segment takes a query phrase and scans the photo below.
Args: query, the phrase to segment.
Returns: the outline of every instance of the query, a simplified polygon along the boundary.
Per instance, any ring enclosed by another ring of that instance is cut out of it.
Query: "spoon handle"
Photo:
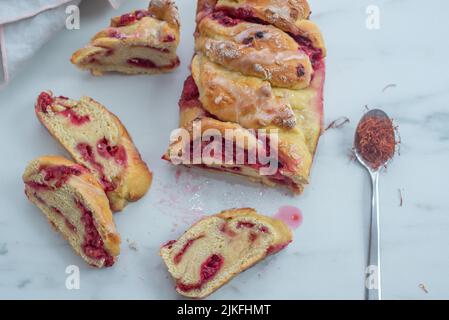
[[[379,218],[379,172],[371,172],[372,190],[371,217],[370,230],[367,273],[369,273],[365,285],[365,297],[369,300],[382,300],[381,291],[381,274],[380,265],[381,261],[380,256],[380,241]]]

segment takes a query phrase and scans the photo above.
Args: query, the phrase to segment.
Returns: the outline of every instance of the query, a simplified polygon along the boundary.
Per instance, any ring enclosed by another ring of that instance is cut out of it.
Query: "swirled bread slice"
[[[210,294],[232,279],[236,275],[252,266],[267,256],[278,252],[287,246],[292,240],[292,234],[289,228],[281,221],[258,214],[254,209],[244,208],[224,211],[220,213],[203,219],[196,223],[177,240],[170,241],[161,248],[160,253],[170,273],[175,280],[177,292],[187,297],[194,298],[202,298]]]
[[[270,186],[287,186],[294,194],[300,194],[309,180],[313,160],[322,128],[323,110],[323,89],[325,77],[325,58],[326,52],[321,34],[317,26],[309,20],[310,10],[307,0],[199,0],[195,38],[195,52],[191,65],[191,75],[185,82],[180,102],[180,129],[172,135],[169,147],[163,159],[179,164],[241,175]],[[247,143],[239,143],[240,139],[249,139]],[[199,132],[202,136],[194,136],[193,132]]]
[[[58,156],[45,156],[34,160],[28,165],[23,176],[23,180],[25,184],[25,192],[29,200],[37,206],[45,215],[52,226],[66,238],[72,247],[88,264],[99,268],[112,266],[120,252],[120,238],[115,228],[108,200],[101,185],[97,182],[96,178],[89,173],[87,169],[73,162]]]
[[[80,68],[89,70],[95,75],[101,75],[105,72],[113,71],[130,74],[144,73],[149,74],[169,72],[176,68],[180,62],[176,52],[179,43],[180,31],[180,26],[177,7],[172,0],[152,0],[147,10],[137,10],[111,19],[110,27],[103,30],[96,34],[87,46],[75,52],[70,61]]]
[[[39,95],[35,108],[38,119],[72,156],[76,162],[88,168],[99,181],[103,187],[110,201],[112,211],[121,211],[129,201],[137,201],[146,193],[152,183],[152,175],[139,153],[127,131],[118,118],[110,112],[103,106],[91,98],[83,97],[78,101],[59,96],[54,96],[51,91],[45,91]]]

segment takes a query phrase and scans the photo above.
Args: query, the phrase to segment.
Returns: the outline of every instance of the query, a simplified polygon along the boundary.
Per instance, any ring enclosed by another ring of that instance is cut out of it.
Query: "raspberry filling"
[[[287,247],[290,243],[292,241],[289,241],[289,242],[281,244],[273,245],[269,247],[268,247],[267,251],[267,255],[274,254],[282,250]]]
[[[166,35],[162,40],[162,42],[166,43],[170,42],[174,42],[176,39],[174,35],[170,34]]]
[[[246,228],[250,228],[250,229],[255,227],[255,224],[251,222],[239,221],[238,221],[237,225],[237,229]]]
[[[178,58],[171,63],[167,65],[159,66],[156,65],[152,60],[144,58],[139,58],[135,57],[137,58],[132,58],[127,60],[127,63],[134,66],[148,69],[163,68],[173,68],[177,66],[180,62]]]
[[[186,108],[198,105],[199,101],[199,91],[197,86],[192,76],[189,76],[185,81],[181,97],[179,101],[179,104],[180,108]]]
[[[109,254],[104,247],[104,243],[95,225],[92,212],[86,208],[84,204],[79,200],[75,199],[75,203],[81,212],[81,221],[84,225],[84,241],[82,245],[83,252],[89,257],[96,260],[100,260],[104,259],[104,267],[111,267],[114,263],[114,257]]]
[[[184,292],[201,289],[204,284],[216,276],[219,271],[223,265],[224,260],[222,256],[216,254],[212,254],[206,261],[202,263],[200,270],[200,281],[194,284],[185,284],[181,282],[177,282],[177,288]]]
[[[82,174],[82,168],[73,166],[72,167],[66,166],[53,166],[49,167],[44,167],[40,169],[44,174],[44,181],[48,182],[55,181],[55,188],[59,188],[66,183],[69,178],[73,175],[78,176]]]
[[[117,30],[115,29],[109,29],[107,32],[109,37],[118,39],[122,39],[126,37],[126,36]]]
[[[121,15],[117,24],[118,27],[126,26],[132,24],[141,19],[147,16],[151,16],[151,13],[145,10],[138,10],[131,13]]]
[[[249,236],[249,240],[251,244],[252,243],[256,241],[258,237],[258,235],[254,232],[250,232]]]
[[[85,123],[90,121],[90,119],[89,115],[84,115],[82,116],[78,114],[73,110],[69,108],[63,111],[59,112],[59,114],[69,119],[71,123],[77,126],[80,126],[84,124]]]
[[[248,221],[238,221],[236,228],[239,229],[245,228],[254,230],[254,229],[256,226],[257,225],[253,223]],[[258,235],[256,232],[252,231],[251,231],[249,235],[249,239],[252,244],[258,237]],[[259,232],[264,233],[269,233],[269,231],[267,227],[265,226],[260,226],[258,229]]]
[[[314,47],[310,39],[307,38],[299,35],[294,35],[290,34],[294,39],[300,46],[300,50],[307,54],[309,58],[312,63],[314,70],[318,69],[320,62],[323,58],[323,54],[321,49],[317,48]],[[300,70],[298,70],[298,76],[300,76]]]
[[[181,262],[182,258],[187,251],[193,244],[195,241],[204,237],[204,235],[201,235],[197,237],[196,238],[190,239],[186,242],[181,250],[176,254],[174,258],[174,262],[175,264],[179,264]]]
[[[164,248],[166,248],[171,249],[173,245],[173,244],[177,242],[176,240],[171,240],[169,241],[162,246]]]
[[[138,67],[147,68],[157,68],[157,66],[152,60],[143,58],[132,58],[127,60],[127,63]]]
[[[107,178],[104,172],[104,170],[103,165],[96,161],[93,151],[92,147],[86,143],[79,143],[76,147],[76,148],[80,153],[83,159],[89,163],[93,168],[93,169],[97,171],[100,176],[100,180],[106,192],[109,192],[115,190],[116,188],[115,184]]]
[[[221,225],[219,230],[223,233],[230,237],[232,237],[236,236],[236,233],[232,230],[229,228],[229,224],[226,222]]]
[[[47,113],[48,106],[50,106],[53,102],[54,100],[52,96],[46,92],[41,92],[39,96],[37,101],[36,108],[40,111],[44,113]]]
[[[42,183],[40,183],[33,181],[28,181],[24,183],[29,187],[35,190],[48,190],[51,188],[47,185]]]
[[[236,25],[241,22],[241,20],[232,18],[226,15],[225,12],[221,11],[216,11],[218,12],[214,12],[211,17],[215,20],[222,25],[226,27],[232,27]]]
[[[100,156],[106,159],[110,159],[112,158],[120,165],[126,165],[127,163],[127,156],[125,148],[122,146],[115,146],[111,145],[110,141],[105,138],[101,138],[97,143],[97,151]]]

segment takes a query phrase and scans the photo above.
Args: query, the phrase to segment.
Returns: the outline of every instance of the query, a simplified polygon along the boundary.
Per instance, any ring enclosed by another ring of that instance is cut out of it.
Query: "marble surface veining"
[[[194,221],[202,216],[232,207],[249,206],[271,215],[282,205],[293,205],[302,209],[304,221],[295,232],[295,241],[283,252],[267,259],[236,278],[211,297],[217,299],[362,299],[364,291],[364,271],[367,255],[370,191],[368,175],[348,157],[357,120],[365,113],[365,106],[382,108],[396,120],[402,137],[401,153],[381,176],[381,218],[383,294],[386,299],[412,299],[449,298],[449,198],[447,190],[449,154],[449,63],[446,55],[449,45],[447,39],[449,2],[444,0],[338,0],[311,0],[312,18],[322,29],[328,49],[325,101],[325,124],[343,116],[351,121],[341,128],[326,131],[320,141],[310,183],[302,197],[294,198],[279,190],[269,189],[234,178],[171,167],[159,159],[166,147],[170,131],[176,127],[178,118],[177,102],[193,50],[194,1],[178,1],[183,28],[180,50],[182,65],[175,73],[156,77],[109,75],[97,79],[73,67],[68,60],[72,52],[85,44],[94,33],[108,23],[110,17],[133,8],[146,6],[146,1],[130,1],[116,12],[104,1],[84,1],[81,7],[81,29],[61,32],[36,55],[7,89],[0,93],[0,134],[2,141],[0,196],[0,298],[126,299],[179,299],[158,253],[159,246],[167,240],[176,238]],[[38,210],[25,199],[21,175],[28,161],[43,154],[65,154],[36,120],[33,109],[34,100],[42,89],[50,89],[59,94],[76,98],[85,94],[93,97],[107,106],[122,119],[133,137],[144,158],[155,173],[153,186],[146,197],[115,216],[122,239],[122,254],[113,269],[97,270],[88,267],[50,227]],[[71,264],[80,268],[80,290],[68,290],[66,269]],[[379,29],[368,29],[366,7],[376,5],[380,12]]]

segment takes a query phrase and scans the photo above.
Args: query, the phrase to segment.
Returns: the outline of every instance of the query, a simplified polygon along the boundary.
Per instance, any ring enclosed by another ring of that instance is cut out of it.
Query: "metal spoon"
[[[366,168],[370,175],[372,183],[372,192],[371,215],[368,258],[368,271],[374,272],[369,276],[374,276],[374,286],[365,285],[365,299],[370,300],[382,300],[380,263],[381,265],[380,248],[379,210],[379,192],[378,188],[379,184],[379,174],[388,162],[388,160],[376,169],[371,168],[364,160],[358,148],[359,144],[357,142],[357,134],[356,132],[354,144],[355,155],[358,161]],[[374,109],[366,113],[359,122],[358,127],[367,117],[386,118],[390,119],[384,111],[378,109]],[[394,137],[394,129],[392,125],[391,129]],[[389,159],[391,159],[394,155],[393,153]]]

